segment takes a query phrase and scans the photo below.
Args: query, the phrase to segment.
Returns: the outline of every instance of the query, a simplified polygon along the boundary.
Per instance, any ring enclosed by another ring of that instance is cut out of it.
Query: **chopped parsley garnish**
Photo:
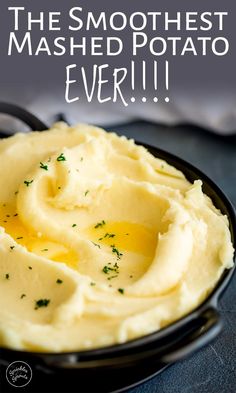
[[[89,192],[89,190],[86,190],[85,194],[84,194],[86,197]]]
[[[15,191],[14,195],[15,194],[16,196],[19,192],[20,191]]]
[[[9,276],[10,277],[8,273],[5,275],[5,277],[8,281],[9,280]]]
[[[59,185],[58,189],[60,190],[61,188]]]
[[[95,286],[97,284],[95,282],[91,282],[90,284],[91,286]]]
[[[117,258],[118,259],[122,259],[120,258],[124,255],[120,252],[119,251],[115,246],[116,245],[111,245],[110,247],[112,248],[112,252],[116,254]]]
[[[80,159],[81,163],[83,161],[83,157],[81,157]]]
[[[27,294],[22,294],[20,298],[22,299],[27,296],[25,295]]]
[[[19,240],[24,238],[21,236],[19,237],[17,237],[16,240]]]
[[[49,250],[46,248],[41,250],[43,252],[45,252]]]
[[[117,262],[113,265],[115,269],[119,269],[119,267],[117,263]]]
[[[25,179],[24,183],[28,188],[30,184],[31,185],[33,182],[33,180],[28,181],[26,180]]]
[[[28,266],[28,269],[31,270],[32,270],[32,266]]]
[[[35,302],[35,308],[33,309],[37,310],[39,308],[43,307],[47,307],[50,302],[50,300],[48,299],[40,299],[36,301]]]
[[[76,227],[77,225],[78,224],[73,224],[72,227]]]
[[[64,153],[62,153],[57,157],[57,161],[59,162],[62,161],[66,161],[66,159],[64,155]]]
[[[48,165],[46,165],[41,162],[40,163],[40,168],[45,170],[48,171]]]
[[[115,272],[116,274],[119,273],[119,267],[117,263],[114,264],[113,267],[107,265],[110,265],[110,262],[109,264],[104,266],[102,270],[105,274],[108,274],[112,272]],[[118,276],[116,275],[114,276],[110,276],[108,279],[114,278]]]
[[[115,237],[115,234],[110,233],[106,233],[104,236],[98,239],[100,241],[106,238],[111,238]]]
[[[64,282],[60,279],[57,279],[56,282],[58,284],[62,284]]]
[[[12,251],[15,247],[16,246],[10,246],[10,248]]]
[[[122,294],[124,294],[124,288],[118,288],[118,292]]]
[[[17,217],[18,215],[18,213],[14,214],[14,217]]]
[[[92,242],[94,246],[97,246],[95,247],[101,248],[101,246],[99,244]]]
[[[102,227],[106,224],[104,220],[100,221],[102,222],[97,223],[94,227],[96,229],[100,227]]]
[[[108,238],[112,238],[116,235],[112,233],[106,233],[104,236],[105,239],[106,237]]]
[[[102,270],[105,274],[108,274],[112,269],[113,271],[113,269],[105,265]]]
[[[114,278],[117,278],[119,276],[117,275],[113,275],[115,276],[111,276],[106,279],[110,280]]]

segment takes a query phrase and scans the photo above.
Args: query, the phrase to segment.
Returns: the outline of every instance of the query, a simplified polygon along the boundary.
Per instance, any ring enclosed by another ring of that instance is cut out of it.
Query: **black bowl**
[[[0,363],[4,368],[13,361],[20,360],[27,362],[33,369],[33,377],[31,382],[28,386],[28,391],[39,392],[99,392],[120,391],[136,385],[165,369],[168,365],[188,355],[201,348],[215,338],[222,328],[221,319],[217,311],[217,305],[219,298],[229,283],[234,272],[234,268],[225,271],[217,285],[207,298],[200,306],[184,317],[164,328],[156,332],[123,344],[116,345],[99,349],[74,352],[52,353],[43,353],[19,351],[4,348],[0,348]],[[188,180],[192,182],[197,179],[201,179],[203,183],[203,190],[212,200],[214,204],[228,219],[233,245],[235,249],[236,218],[234,209],[230,202],[219,187],[202,172],[187,162],[163,150],[142,143],[154,156],[163,159],[183,172]],[[45,130],[47,128],[43,123],[20,108],[7,104],[0,104],[0,112],[4,112],[19,118],[27,123],[31,129]],[[5,391],[11,391],[8,384]]]

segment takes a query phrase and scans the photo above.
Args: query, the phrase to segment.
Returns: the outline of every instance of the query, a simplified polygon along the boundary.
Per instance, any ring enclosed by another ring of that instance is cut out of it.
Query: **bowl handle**
[[[179,360],[184,358],[195,351],[200,349],[214,339],[218,335],[222,328],[222,321],[218,312],[215,308],[209,307],[201,313],[197,320],[202,320],[202,324],[198,325],[197,329],[193,330],[188,334],[183,336],[183,338],[179,340],[176,346],[171,347],[170,351],[168,353],[161,356],[161,360],[165,363],[171,363]]]
[[[4,103],[5,102],[0,102],[0,113],[6,114],[14,117],[22,121],[29,126],[31,130],[39,131],[43,131],[47,129],[49,127],[34,115],[26,110],[14,104]]]

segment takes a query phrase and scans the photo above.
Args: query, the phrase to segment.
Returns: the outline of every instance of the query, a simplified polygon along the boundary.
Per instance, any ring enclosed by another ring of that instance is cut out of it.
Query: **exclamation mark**
[[[154,85],[154,90],[157,91],[158,87],[158,66],[157,68],[158,64],[157,61],[154,61],[153,69]],[[154,102],[158,102],[158,97],[154,96],[153,100]]]
[[[135,84],[135,73],[134,62],[132,59],[131,64],[131,87],[134,92]]]
[[[135,88],[135,64],[133,60],[131,62],[131,86],[133,92]],[[130,100],[134,103],[135,102],[135,98],[133,95]]]
[[[142,81],[143,89],[145,92],[146,88],[146,62],[144,61],[142,61]],[[144,95],[142,98],[142,102],[146,102],[146,98]]]
[[[165,63],[165,85],[167,93],[168,93],[169,87],[169,63],[167,60]],[[165,102],[169,102],[169,98],[167,95],[165,98]]]

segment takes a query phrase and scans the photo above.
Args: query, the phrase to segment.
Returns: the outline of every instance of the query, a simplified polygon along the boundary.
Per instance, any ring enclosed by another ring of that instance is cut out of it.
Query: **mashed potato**
[[[1,166],[0,191],[0,345],[11,348],[44,351],[62,351],[94,348],[127,341],[155,331],[171,323],[189,312],[201,303],[215,286],[224,270],[232,266],[233,252],[227,218],[213,206],[212,201],[201,191],[201,180],[190,184],[182,173],[162,160],[155,158],[144,148],[127,139],[91,126],[79,125],[70,128],[63,123],[57,123],[51,130],[39,133],[19,134],[0,142],[0,158]]]

